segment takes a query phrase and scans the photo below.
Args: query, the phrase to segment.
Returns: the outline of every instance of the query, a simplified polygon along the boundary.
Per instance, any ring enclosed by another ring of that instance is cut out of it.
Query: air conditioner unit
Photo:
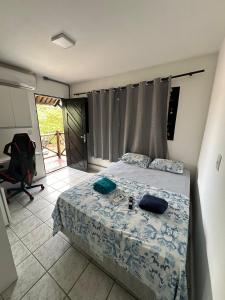
[[[26,89],[31,90],[35,90],[36,88],[36,78],[34,74],[29,72],[21,71],[20,70],[13,67],[9,67],[1,66],[0,64],[0,85],[4,85],[13,87]]]

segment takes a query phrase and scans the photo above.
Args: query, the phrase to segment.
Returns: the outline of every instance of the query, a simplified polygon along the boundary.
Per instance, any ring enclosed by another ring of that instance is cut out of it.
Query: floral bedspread
[[[101,258],[105,256],[109,257],[152,289],[158,299],[162,300],[169,299],[188,299],[187,293],[186,274],[185,270],[188,235],[189,211],[189,198],[183,195],[161,189],[151,187],[147,185],[122,178],[107,176],[117,184],[117,189],[113,192],[107,195],[102,195],[93,190],[93,184],[101,175],[96,175],[84,182],[62,193],[59,197],[52,215],[54,222],[54,235],[63,228],[76,235],[78,235],[90,245],[97,255]],[[145,193],[148,193],[165,199],[168,203],[168,208],[163,215],[158,215],[142,210],[138,206],[138,202]],[[133,196],[135,200],[134,210],[128,210],[128,200],[129,196]]]

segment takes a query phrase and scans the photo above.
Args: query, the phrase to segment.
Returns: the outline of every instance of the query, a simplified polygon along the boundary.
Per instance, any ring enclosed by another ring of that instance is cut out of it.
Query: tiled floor
[[[71,246],[67,237],[60,233],[53,237],[52,234],[52,221],[51,214],[55,203],[60,193],[93,174],[82,172],[67,167],[56,172],[52,173],[40,181],[45,185],[45,191],[33,190],[35,198],[31,203],[27,196],[22,194],[12,199],[9,206],[12,217],[12,221],[10,226],[7,231],[18,275],[18,280],[14,283],[0,295],[3,299],[24,300],[70,300],[134,300],[134,298],[122,288],[111,278],[93,264],[77,250]]]
[[[52,156],[54,157],[49,157],[44,159],[44,161],[46,173],[49,173],[60,169],[66,166],[67,166],[67,161],[66,156],[61,156],[61,158],[60,158],[57,156]],[[55,154],[53,153],[52,153],[53,155]]]

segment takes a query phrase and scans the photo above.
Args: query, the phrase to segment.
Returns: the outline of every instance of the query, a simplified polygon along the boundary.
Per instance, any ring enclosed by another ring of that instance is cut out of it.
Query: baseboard
[[[88,169],[90,170],[97,171],[101,171],[105,169],[106,169],[106,167],[99,165],[91,163],[88,163]]]

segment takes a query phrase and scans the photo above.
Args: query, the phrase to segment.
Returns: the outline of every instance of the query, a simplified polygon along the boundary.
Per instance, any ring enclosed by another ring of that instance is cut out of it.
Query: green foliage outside
[[[57,131],[64,132],[63,123],[62,109],[59,107],[53,107],[55,106],[37,104],[37,110],[39,123],[40,133],[41,135],[49,133],[54,133]]]

